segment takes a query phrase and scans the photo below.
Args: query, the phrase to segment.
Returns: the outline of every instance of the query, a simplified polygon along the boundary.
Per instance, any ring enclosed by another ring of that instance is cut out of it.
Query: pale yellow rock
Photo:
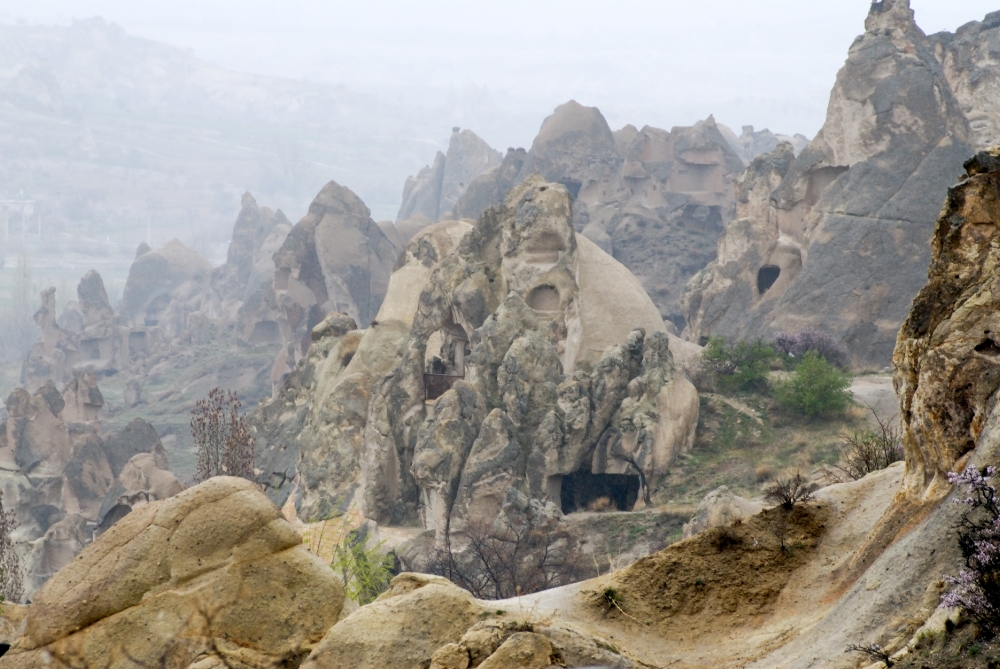
[[[240,478],[217,477],[167,500],[153,502],[127,515],[60,571],[36,595],[27,615],[24,634],[4,659],[5,667],[47,666],[51,657],[70,666],[107,667],[159,666],[164,657],[185,667],[209,646],[254,659],[261,666],[274,666],[299,656],[336,621],[344,601],[343,587],[329,568],[301,545],[301,538],[281,516],[280,512],[253,484]]]
[[[404,573],[394,578],[388,591],[376,600],[335,625],[310,654],[302,669],[409,669],[423,665],[428,666],[435,651],[446,644],[457,642],[468,628],[472,626],[482,609],[479,603],[468,593],[440,577]]]
[[[470,661],[469,653],[461,644],[449,643],[444,645],[435,652],[431,660],[430,669],[468,669]]]
[[[519,632],[510,636],[496,651],[480,665],[480,669],[544,669],[553,665],[559,660],[559,654],[548,639],[542,635],[530,632]]]

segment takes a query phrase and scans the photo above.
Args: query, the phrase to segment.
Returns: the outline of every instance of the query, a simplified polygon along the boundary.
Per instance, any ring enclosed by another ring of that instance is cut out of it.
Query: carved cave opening
[[[450,321],[441,329],[431,335],[428,339],[425,352],[424,371],[425,401],[436,400],[454,385],[456,381],[465,377],[465,360],[471,351],[467,335],[461,327]]]
[[[603,506],[602,500],[606,497],[609,503],[608,510],[632,511],[639,496],[640,484],[640,476],[627,474],[594,474],[587,472],[577,472],[562,477],[560,494],[562,511],[566,514],[588,509],[592,505]]]
[[[779,277],[781,271],[779,267],[774,265],[765,265],[758,270],[757,281],[758,294],[762,295],[773,286]]]

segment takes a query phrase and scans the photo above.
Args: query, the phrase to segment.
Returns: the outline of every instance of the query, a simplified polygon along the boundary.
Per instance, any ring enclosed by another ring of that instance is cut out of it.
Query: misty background
[[[529,145],[546,115],[569,98],[601,109],[611,127],[690,125],[712,114],[739,134],[743,125],[812,137],[823,123],[829,92],[853,38],[862,33],[869,0],[830,2],[779,0],[674,0],[453,2],[198,2],[142,3],[120,0],[5,0],[0,6],[0,308],[33,312],[40,289],[55,285],[60,305],[74,296],[77,281],[89,268],[100,271],[113,301],[118,300],[138,243],[156,246],[177,237],[217,263],[222,261],[244,191],[297,222],[323,184],[333,179],[357,192],[378,220],[395,219],[405,179],[446,149],[452,127],[470,128],[497,149]],[[918,23],[928,33],[954,29],[999,8],[995,0],[912,0]],[[28,323],[23,340],[35,336]]]

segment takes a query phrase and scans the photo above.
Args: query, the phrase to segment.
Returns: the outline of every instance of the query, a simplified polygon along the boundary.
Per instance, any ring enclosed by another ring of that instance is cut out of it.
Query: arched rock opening
[[[560,499],[563,513],[570,513],[581,510],[585,510],[594,502],[606,497],[609,503],[608,508],[623,511],[632,511],[639,496],[640,480],[637,475],[623,474],[594,474],[587,472],[577,472],[562,477]]]
[[[773,286],[779,277],[781,272],[780,268],[775,265],[765,265],[758,270],[757,281],[758,294],[762,295]]]

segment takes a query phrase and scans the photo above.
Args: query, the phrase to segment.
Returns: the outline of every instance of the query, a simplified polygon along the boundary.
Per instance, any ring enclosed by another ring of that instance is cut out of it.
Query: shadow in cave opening
[[[621,511],[632,511],[639,496],[640,480],[637,475],[621,474],[594,474],[587,472],[577,472],[562,477],[560,493],[562,512],[566,514],[586,509],[590,503],[606,496],[614,509]]]

